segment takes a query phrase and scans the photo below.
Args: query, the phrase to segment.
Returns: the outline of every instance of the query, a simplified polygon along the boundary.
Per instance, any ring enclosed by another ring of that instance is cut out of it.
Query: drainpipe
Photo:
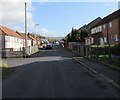
[[[107,42],[109,46],[108,49],[109,61],[111,61],[111,55],[110,44],[110,40],[109,42],[110,38],[109,40],[109,34],[108,27],[109,23],[107,22],[106,21],[107,29]]]

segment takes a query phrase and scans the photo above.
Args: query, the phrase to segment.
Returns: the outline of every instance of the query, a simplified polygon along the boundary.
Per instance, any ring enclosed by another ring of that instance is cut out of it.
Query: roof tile
[[[6,27],[0,25],[0,29],[4,32],[4,34],[16,37],[23,38],[21,36],[12,30]]]

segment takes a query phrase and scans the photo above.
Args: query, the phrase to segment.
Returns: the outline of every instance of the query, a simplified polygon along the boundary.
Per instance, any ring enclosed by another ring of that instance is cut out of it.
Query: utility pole
[[[118,3],[118,44],[120,44],[120,16],[119,18],[120,14],[120,0]]]
[[[26,9],[26,5],[27,5],[25,1],[25,49],[24,53],[25,51],[24,55],[25,59],[27,56],[27,18]]]

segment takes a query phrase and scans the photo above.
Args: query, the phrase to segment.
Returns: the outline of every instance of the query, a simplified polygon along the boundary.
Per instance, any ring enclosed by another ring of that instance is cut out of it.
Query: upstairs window
[[[112,28],[112,22],[109,22],[108,26],[109,24],[109,28]]]
[[[118,34],[114,35],[114,40],[117,41],[118,41],[118,35],[116,35]]]
[[[104,29],[106,29],[106,25],[104,23],[103,28]]]

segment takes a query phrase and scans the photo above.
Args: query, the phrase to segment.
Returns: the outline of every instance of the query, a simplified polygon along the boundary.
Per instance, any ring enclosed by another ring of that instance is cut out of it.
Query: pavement
[[[113,98],[120,98],[119,91],[107,82],[103,80],[80,64],[74,60],[69,56],[68,55],[69,52],[57,46],[50,50],[43,50],[33,55],[28,58],[20,58],[11,60],[11,59],[6,60],[3,62],[7,63],[10,68],[14,68],[17,69],[2,81],[2,97],[5,98]]]
[[[85,57],[80,57],[79,54],[73,52],[70,50],[66,49],[64,50],[68,50],[67,51],[70,55],[70,56],[74,58],[72,59],[74,59],[89,69],[94,73],[101,75],[101,73],[103,77],[106,77],[110,82],[111,80],[111,84],[120,90],[120,70],[118,69],[116,69],[112,67],[99,62],[94,61],[89,59],[83,58]]]

